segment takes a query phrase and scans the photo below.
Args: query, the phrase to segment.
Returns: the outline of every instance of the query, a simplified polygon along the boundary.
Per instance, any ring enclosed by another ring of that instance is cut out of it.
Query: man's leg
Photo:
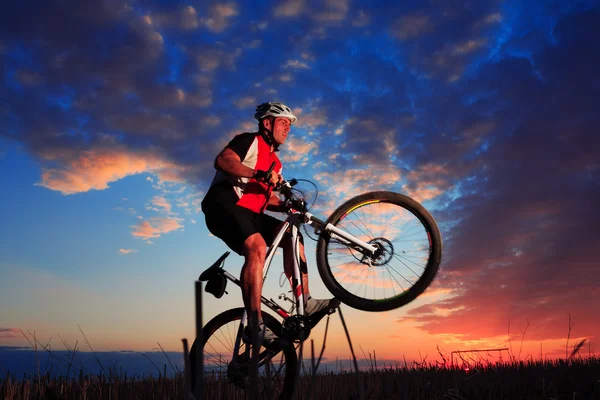
[[[266,245],[264,240],[260,233],[255,233],[247,238],[243,245],[243,254],[245,258],[240,277],[243,300],[245,306],[251,320],[254,316],[258,321],[262,321],[261,308],[261,299],[263,280],[263,268],[266,252]]]
[[[308,284],[308,275],[307,266],[303,243],[300,241],[299,246],[300,264],[299,266],[302,282],[305,305],[305,311],[309,316],[323,310],[334,309],[339,306],[339,301],[336,299],[315,299],[311,297]],[[286,235],[281,245],[284,253],[284,271],[289,280],[293,291],[295,288],[292,282],[293,274],[294,257],[293,256],[293,246],[291,238],[291,235]]]
[[[293,256],[292,243],[291,236],[286,236],[282,242],[284,267],[284,271],[287,277],[291,281],[293,277],[293,267],[294,263]],[[303,289],[303,293],[306,300],[310,295],[308,280],[308,275],[306,259],[304,251],[304,245],[301,243],[299,243],[299,250],[301,262],[300,263],[300,271],[302,282]]]
[[[246,331],[251,337],[257,333],[264,346],[281,345],[286,345],[287,341],[279,339],[278,335],[265,326],[262,316],[261,309],[261,300],[263,281],[263,269],[266,253],[266,244],[260,233],[254,233],[245,240],[243,247],[243,253],[245,257],[245,261],[241,273],[240,280],[244,304],[248,313],[248,327]]]

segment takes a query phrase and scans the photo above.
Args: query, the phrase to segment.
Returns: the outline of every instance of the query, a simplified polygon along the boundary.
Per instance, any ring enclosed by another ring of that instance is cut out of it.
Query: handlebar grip
[[[271,175],[276,165],[276,162],[273,161],[270,166],[270,167],[266,173],[266,176],[267,182],[266,182],[268,186],[272,186],[271,182],[270,184]]]
[[[267,172],[267,177],[270,178],[270,176],[274,169],[276,164],[277,163],[273,162],[272,163],[268,171]]]

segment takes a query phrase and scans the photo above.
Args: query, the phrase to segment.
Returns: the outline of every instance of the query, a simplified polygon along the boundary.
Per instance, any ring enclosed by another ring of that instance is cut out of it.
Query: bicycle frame
[[[299,239],[299,226],[304,223],[312,226],[317,229],[328,233],[337,240],[353,248],[367,256],[373,255],[377,251],[375,247],[338,228],[333,225],[322,221],[306,211],[302,212],[289,208],[286,220],[282,224],[277,233],[273,242],[267,251],[263,268],[263,283],[266,278],[273,258],[287,231],[290,230],[292,244],[293,274],[290,282],[295,300],[295,311],[296,315],[305,316],[304,299],[304,293],[301,274],[299,266],[300,262]],[[276,313],[284,320],[292,316],[275,302],[266,298],[261,293],[261,303]],[[248,318],[247,311],[244,311],[240,324],[234,346],[233,355],[238,354],[244,329],[248,324]],[[229,280],[241,287],[241,282],[236,278],[223,269],[222,274]]]

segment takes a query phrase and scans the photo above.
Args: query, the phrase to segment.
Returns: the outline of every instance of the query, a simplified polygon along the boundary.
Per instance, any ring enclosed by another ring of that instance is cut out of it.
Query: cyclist
[[[255,116],[258,121],[258,132],[249,132],[240,134],[234,137],[215,159],[214,166],[217,171],[209,189],[202,202],[202,208],[209,231],[221,239],[233,250],[245,258],[240,277],[243,299],[251,324],[255,317],[258,322],[257,332],[263,337],[263,344],[269,346],[279,339],[263,322],[261,312],[261,299],[263,279],[263,269],[267,246],[271,245],[282,221],[264,213],[265,209],[272,211],[284,211],[283,204],[278,195],[272,190],[275,185],[283,180],[281,173],[282,165],[277,155],[279,146],[285,142],[291,127],[297,120],[290,108],[280,102],[267,102],[257,106]],[[300,234],[300,266],[306,314],[311,315],[326,309],[334,309],[340,304],[337,299],[315,299],[310,296],[308,285],[307,268],[302,237]],[[298,287],[299,283],[293,281],[293,259],[291,235],[287,234],[280,244],[283,249],[284,270],[293,288]],[[266,175],[273,161],[276,167],[270,176]]]

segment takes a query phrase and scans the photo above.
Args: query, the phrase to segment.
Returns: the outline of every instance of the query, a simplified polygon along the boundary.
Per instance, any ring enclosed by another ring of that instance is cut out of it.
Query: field
[[[566,361],[532,361],[508,363],[481,363],[471,366],[469,370],[432,365],[395,366],[376,369],[374,366],[362,372],[321,373],[314,376],[306,372],[299,379],[295,399],[394,399],[461,400],[496,399],[500,400],[535,399],[600,399],[600,357],[579,357]],[[0,378],[0,400],[75,399],[133,399],[184,399],[184,379],[182,375],[172,378],[153,378],[131,377],[124,374],[110,373],[106,375],[85,376],[81,374],[77,377],[28,376],[18,379],[9,375]],[[204,399],[245,399],[248,395],[240,390],[234,390],[228,383],[206,377]]]

